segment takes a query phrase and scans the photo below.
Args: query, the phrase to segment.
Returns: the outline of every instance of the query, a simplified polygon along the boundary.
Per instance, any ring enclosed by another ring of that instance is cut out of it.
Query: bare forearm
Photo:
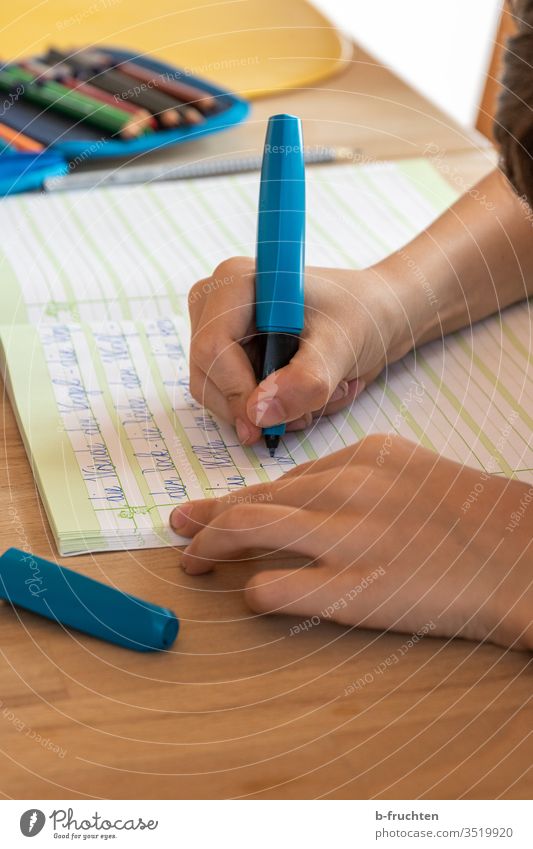
[[[394,338],[392,354],[400,355],[410,348],[476,321],[533,294],[533,215],[512,191],[500,172],[494,171],[477,185],[476,191],[465,195],[413,241],[375,267],[376,272],[394,290],[399,316],[397,333]]]

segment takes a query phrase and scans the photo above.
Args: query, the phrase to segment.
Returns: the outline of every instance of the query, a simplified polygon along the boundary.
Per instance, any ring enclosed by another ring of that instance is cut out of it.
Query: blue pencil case
[[[0,196],[39,189],[46,178],[68,173],[71,163],[107,158],[136,157],[167,146],[191,142],[203,136],[227,129],[244,120],[250,111],[248,103],[236,95],[202,78],[181,71],[177,68],[149,57],[141,57],[125,49],[98,47],[98,52],[107,54],[115,62],[131,61],[157,74],[173,76],[216,97],[219,110],[207,116],[201,124],[158,129],[151,133],[131,139],[110,138],[101,140],[96,144],[93,138],[63,141],[51,144],[39,153],[19,152],[7,149],[0,153]]]

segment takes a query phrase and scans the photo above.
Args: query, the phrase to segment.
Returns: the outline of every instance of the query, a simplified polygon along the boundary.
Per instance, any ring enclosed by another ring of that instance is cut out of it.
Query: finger
[[[189,292],[188,297],[188,306],[191,326],[194,331],[199,321],[205,305],[207,295],[212,285],[212,278],[203,278],[194,285]]]
[[[190,392],[193,397],[199,404],[227,422],[231,422],[232,416],[229,406],[226,399],[218,389],[199,367],[193,362],[190,363],[189,386]]]
[[[428,612],[438,618],[437,611],[443,607],[442,597],[437,605],[431,595],[435,577],[431,575],[425,583],[419,580],[407,579],[401,570],[362,566],[340,572],[324,566],[317,568],[306,566],[290,570],[263,570],[254,575],[245,586],[245,599],[252,610],[258,613],[290,614],[313,618],[313,625],[318,623],[315,619],[337,621],[341,624],[380,630],[389,629],[412,633],[423,627],[432,632],[436,625]]]
[[[239,342],[228,339],[226,335],[217,328],[211,328],[211,335],[205,335],[205,327],[201,335],[192,338],[190,361],[208,378],[224,401],[224,407],[230,413],[226,418],[233,423],[238,419],[245,423],[258,438],[258,428],[249,418],[246,407],[249,397],[256,390],[257,382],[250,360]],[[191,388],[193,396],[202,404],[209,406],[205,401],[197,397]]]
[[[260,441],[262,436],[262,430],[248,420],[245,421],[239,418],[233,420],[233,413],[227,401],[218,388],[201,370],[198,366],[191,362],[190,369],[190,391],[197,402],[224,420],[235,425],[239,441],[243,445],[252,445]],[[311,426],[313,419],[311,413],[295,421],[287,423],[286,428],[287,432],[298,431]]]
[[[255,505],[259,507],[274,504],[279,504],[296,508],[304,508],[313,504],[327,487],[328,481],[324,475],[307,474],[304,483],[297,477],[282,476],[274,482],[262,483],[243,488],[222,497],[195,500],[175,507],[170,516],[170,523],[174,530],[182,536],[193,537],[228,510],[240,505],[244,506]]]
[[[377,377],[379,377],[387,366],[387,362],[385,360],[372,370],[362,375],[360,375],[358,379],[364,384],[364,388],[368,386],[375,381]]]
[[[289,432],[301,431],[311,426],[313,421],[313,417],[311,413],[307,413],[307,414],[298,419],[287,423],[286,426],[286,431]]]
[[[328,516],[305,510],[296,510],[289,506],[268,504],[264,505],[239,505],[226,510],[210,524],[197,534],[182,555],[182,566],[188,574],[199,574],[211,570],[215,564],[241,559],[248,552],[259,549],[268,552],[279,551],[296,553],[313,558],[326,546],[326,533],[324,526]]]
[[[296,570],[275,570],[261,571],[249,580],[245,588],[245,599],[250,608],[257,613],[294,614],[309,617],[321,616],[338,594],[330,573],[324,569],[304,566]]]
[[[206,295],[201,315],[191,339],[190,360],[212,381],[226,401],[233,422],[239,418],[247,423],[246,402],[256,387],[256,380],[251,362],[241,344],[244,339],[248,338],[254,327],[254,279],[253,264],[244,257],[242,260],[234,259],[219,266],[213,278],[213,286],[218,281],[217,273],[225,285],[216,286]]]
[[[317,411],[316,415],[331,415],[347,407],[364,391],[366,384],[362,379],[355,379],[349,382],[343,381],[346,385],[346,389],[343,394],[336,396],[336,393],[333,394],[326,405],[321,411]]]
[[[243,419],[238,416],[234,419],[234,411],[227,399],[220,390],[202,371],[198,366],[191,362],[190,371],[190,391],[196,401],[219,417],[235,426],[240,443],[244,445],[250,445],[259,441],[261,437],[261,429],[251,423],[247,418]]]
[[[308,461],[295,466],[288,471],[284,473],[283,478],[291,478],[297,476],[307,475],[311,473],[318,473],[336,468],[343,468],[348,464],[356,460],[358,452],[358,446],[365,440],[360,440],[360,442],[345,447],[345,448],[332,451],[332,453]]]
[[[343,377],[345,369],[342,358],[335,356],[330,358],[328,362],[307,343],[301,340],[299,349],[288,365],[271,374],[256,387],[249,397],[246,408],[249,420],[260,426],[264,427],[298,419],[310,412],[321,409],[326,405]]]
[[[367,467],[376,468],[376,461],[379,456],[378,445],[391,438],[387,435],[374,435],[365,437],[354,443],[320,458],[303,463],[291,469],[282,476],[285,478],[322,472],[335,469],[342,469],[349,465],[363,465]],[[399,453],[400,446],[396,447],[397,437],[392,441],[395,453]],[[392,454],[392,447],[388,453]]]
[[[309,461],[294,468],[275,481],[257,484],[219,498],[201,499],[177,506],[170,515],[170,524],[176,532],[185,537],[193,537],[229,508],[238,504],[249,505],[255,502],[258,506],[278,503],[290,506],[311,506],[315,509],[325,509],[341,501],[347,497],[336,486],[335,472],[341,473],[348,464],[352,467],[351,490],[355,493],[361,484],[366,486],[369,468],[375,469],[374,452],[367,449],[368,440],[361,441],[323,458]],[[354,467],[359,459],[360,465],[356,472]]]

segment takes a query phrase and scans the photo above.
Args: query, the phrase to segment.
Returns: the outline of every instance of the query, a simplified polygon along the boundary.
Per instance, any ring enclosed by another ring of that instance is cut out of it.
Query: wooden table
[[[286,617],[256,618],[245,608],[241,588],[255,566],[240,565],[194,580],[179,570],[179,553],[168,549],[70,558],[67,566],[174,609],[181,616],[182,631],[172,653],[142,656],[61,629],[30,614],[3,608],[0,617],[0,746],[2,753],[0,788],[4,796],[16,798],[193,798],[197,797],[324,798],[529,798],[532,792],[527,737],[531,727],[529,656],[461,641],[421,640],[383,674],[379,664],[400,651],[408,638],[322,624],[291,636],[296,620]],[[204,141],[194,150],[195,157],[259,149],[267,114],[292,110],[305,118],[307,144],[343,144],[374,157],[421,155],[429,144],[443,152],[442,165],[451,180],[468,184],[492,168],[493,154],[479,135],[463,130],[360,50],[344,72],[312,90],[293,92],[254,104],[251,121],[245,126]],[[0,531],[3,548],[14,545],[54,559],[55,549],[9,404],[3,406]],[[352,696],[343,694],[352,681],[367,680]],[[180,161],[194,153],[183,148],[169,156]]]

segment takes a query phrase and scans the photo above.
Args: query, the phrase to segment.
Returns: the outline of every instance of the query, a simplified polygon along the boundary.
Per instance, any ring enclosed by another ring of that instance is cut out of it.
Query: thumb
[[[288,365],[265,378],[255,389],[248,399],[246,409],[249,419],[258,426],[266,427],[285,422],[293,421],[322,408],[326,405],[342,380],[345,370],[336,357],[330,365],[308,347],[301,347]]]

